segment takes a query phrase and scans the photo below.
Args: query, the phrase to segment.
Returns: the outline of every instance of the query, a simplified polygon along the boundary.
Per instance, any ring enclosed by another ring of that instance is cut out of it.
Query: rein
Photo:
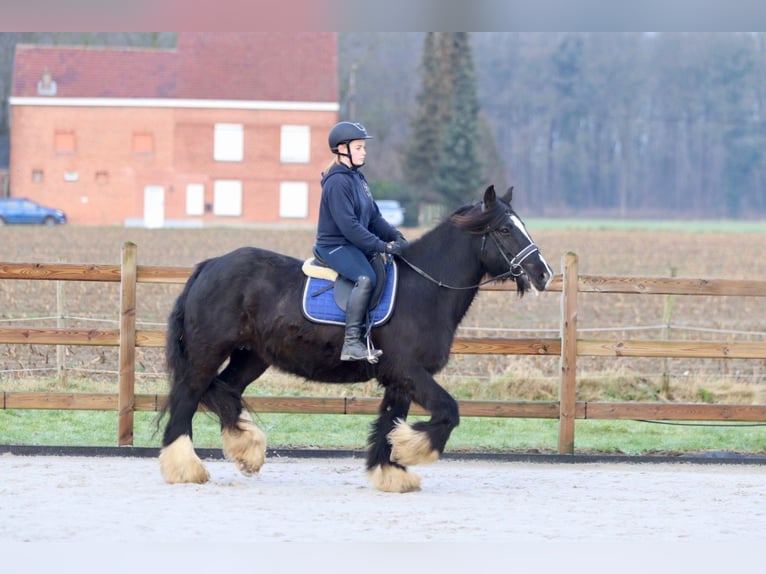
[[[530,243],[515,256],[510,260],[506,253],[501,249],[500,244],[495,236],[495,232],[483,234],[481,252],[483,253],[485,248],[486,240],[488,234],[493,240],[498,250],[505,260],[509,267],[508,271],[471,286],[453,286],[436,279],[417,266],[409,261],[401,255],[396,256],[400,259],[421,276],[441,287],[456,290],[464,290],[475,289],[492,282],[510,277],[517,278],[524,272],[520,265],[524,260],[534,253],[539,252],[538,246],[534,243]]]

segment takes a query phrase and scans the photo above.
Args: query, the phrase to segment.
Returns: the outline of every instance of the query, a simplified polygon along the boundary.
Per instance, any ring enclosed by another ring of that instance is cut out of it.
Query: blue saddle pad
[[[313,277],[307,277],[304,288],[302,300],[302,310],[304,315],[308,320],[319,323],[345,325],[346,314],[336,303],[333,296],[332,281]],[[391,261],[386,264],[386,284],[379,303],[370,312],[371,319],[373,327],[381,325],[388,321],[393,311],[396,296],[398,277],[398,269],[395,261]]]

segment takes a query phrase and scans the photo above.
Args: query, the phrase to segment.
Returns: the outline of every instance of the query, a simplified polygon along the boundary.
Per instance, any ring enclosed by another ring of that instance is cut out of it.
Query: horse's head
[[[513,188],[509,188],[505,196],[501,198],[496,195],[494,186],[489,186],[485,191],[483,201],[467,211],[453,215],[453,222],[470,233],[482,236],[481,245],[481,261],[487,273],[502,280],[510,279],[516,282],[519,294],[523,295],[525,291],[532,287],[539,291],[545,290],[554,276],[554,272],[527,231],[524,223],[511,206]]]

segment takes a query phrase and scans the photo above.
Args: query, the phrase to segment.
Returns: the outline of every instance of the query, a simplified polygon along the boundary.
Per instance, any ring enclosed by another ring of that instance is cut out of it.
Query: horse
[[[220,420],[223,454],[247,477],[259,472],[266,458],[266,436],[253,422],[242,396],[245,389],[270,367],[316,382],[331,383],[363,382],[375,378],[384,391],[377,415],[369,431],[366,458],[367,477],[372,486],[383,492],[407,492],[420,490],[421,478],[407,467],[438,460],[460,418],[457,402],[433,377],[447,364],[455,332],[483,283],[490,281],[514,281],[519,298],[531,288],[543,292],[555,275],[511,204],[513,187],[501,198],[490,184],[480,201],[462,206],[417,239],[409,243],[398,258],[399,273],[396,306],[389,320],[371,331],[372,342],[384,352],[377,363],[339,361],[344,328],[310,321],[301,312],[302,288],[306,279],[299,259],[249,245],[197,264],[169,314],[165,353],[171,388],[156,424],[169,412],[159,457],[161,475],[167,483],[205,483],[210,475],[195,451],[192,439],[192,419],[201,403]],[[406,421],[412,401],[430,413],[430,419],[410,423]]]

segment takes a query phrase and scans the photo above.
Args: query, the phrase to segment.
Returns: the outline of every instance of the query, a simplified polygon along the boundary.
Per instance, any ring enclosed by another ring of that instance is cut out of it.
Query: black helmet
[[[371,139],[363,125],[359,123],[355,123],[347,121],[343,121],[336,124],[331,130],[328,138],[330,150],[334,153],[338,153],[338,146],[354,140],[365,139]]]

